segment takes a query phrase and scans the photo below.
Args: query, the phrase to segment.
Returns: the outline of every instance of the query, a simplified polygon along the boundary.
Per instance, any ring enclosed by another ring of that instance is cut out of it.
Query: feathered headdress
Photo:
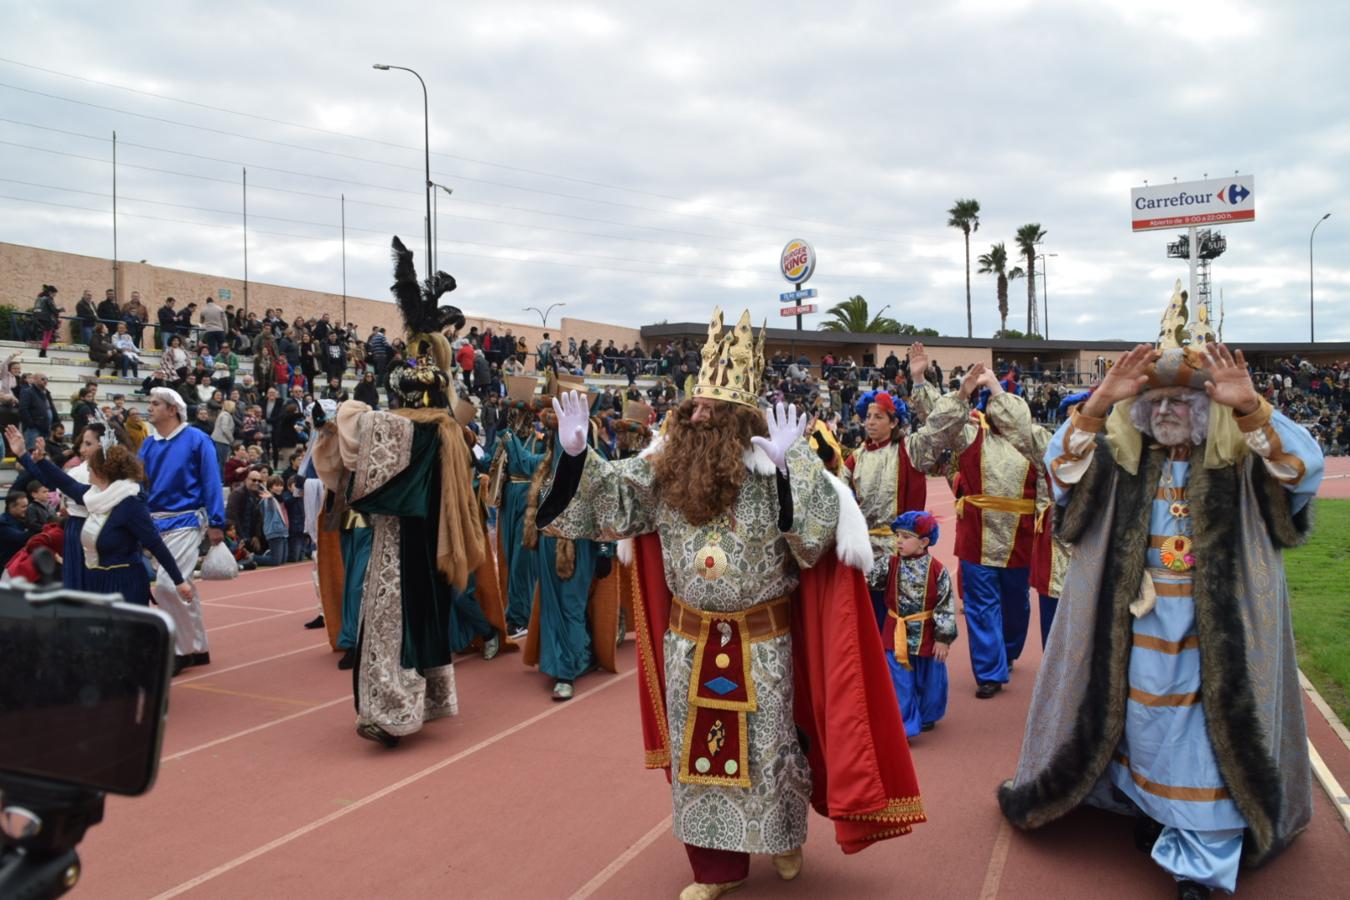
[[[450,344],[441,331],[448,327],[462,328],[466,319],[455,306],[438,306],[440,297],[456,289],[456,281],[449,273],[439,272],[424,282],[418,280],[411,252],[396,235],[392,240],[395,269],[392,290],[405,324],[406,337],[411,357],[407,369],[391,375],[391,385],[412,406],[448,407],[453,393],[451,375],[453,360]]]

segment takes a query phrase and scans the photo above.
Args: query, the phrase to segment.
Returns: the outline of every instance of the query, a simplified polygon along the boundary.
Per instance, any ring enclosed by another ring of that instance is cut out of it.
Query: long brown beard
[[[691,421],[695,406],[692,400],[684,403],[670,414],[671,420],[665,441],[653,462],[656,489],[659,499],[675,508],[693,525],[703,525],[723,514],[735,504],[747,474],[744,458],[745,452],[752,449],[751,436],[768,436],[767,426],[761,412],[739,405],[715,400],[710,420],[696,423]]]

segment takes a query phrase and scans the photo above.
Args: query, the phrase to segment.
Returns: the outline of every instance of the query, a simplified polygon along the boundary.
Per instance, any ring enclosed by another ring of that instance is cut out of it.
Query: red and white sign
[[[1254,177],[1236,175],[1227,178],[1135,188],[1131,190],[1132,231],[1142,231],[1255,220]]]
[[[780,315],[786,317],[811,313],[815,313],[818,307],[814,304],[807,304],[796,306],[780,308]]]

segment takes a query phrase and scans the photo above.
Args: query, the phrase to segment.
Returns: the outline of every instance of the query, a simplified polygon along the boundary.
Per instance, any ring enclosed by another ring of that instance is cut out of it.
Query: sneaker
[[[312,630],[322,628],[325,626],[325,620],[322,613],[315,618],[304,624],[304,628]]]
[[[495,633],[485,640],[482,651],[482,658],[485,660],[491,660],[499,653],[501,644],[500,636]]]
[[[574,687],[572,683],[560,681],[555,684],[552,694],[553,701],[564,701],[572,699],[574,695]]]
[[[515,641],[525,637],[528,633],[528,626],[508,626],[508,636],[511,640]]]
[[[350,670],[355,667],[356,657],[354,648],[347,648],[336,666],[340,670]]]

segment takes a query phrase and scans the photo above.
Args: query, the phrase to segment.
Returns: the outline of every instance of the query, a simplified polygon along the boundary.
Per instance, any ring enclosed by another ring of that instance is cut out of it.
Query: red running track
[[[349,674],[338,671],[321,633],[300,628],[316,611],[307,564],[204,585],[213,664],[175,679],[163,763],[155,789],[142,799],[110,798],[105,819],[81,846],[86,872],[76,895],[104,898],[187,897],[382,898],[673,898],[690,879],[686,858],[669,830],[669,791],[660,774],[642,769],[631,642],[621,649],[622,673],[586,675],[570,703],[550,702],[550,681],[506,654],[491,662],[468,656],[456,667],[462,711],[388,751],[354,736]],[[767,858],[755,858],[745,896],[814,898],[892,896],[934,898],[1173,897],[1169,878],[1133,848],[1128,820],[1087,810],[1034,834],[1017,833],[1004,824],[993,795],[998,783],[1013,773],[1040,651],[1036,622],[1009,689],[990,701],[976,701],[964,639],[952,649],[950,712],[937,729],[912,743],[930,821],[908,836],[845,858],[834,845],[828,822],[813,815],[802,876],[792,884],[778,881]],[[1340,895],[1350,860],[1350,840],[1325,794],[1314,786],[1316,816],[1309,830],[1275,864],[1240,876],[1239,896],[1314,900]],[[1350,754],[1311,704],[1305,704],[1313,743],[1344,785],[1350,786]],[[948,524],[938,554],[951,565],[952,499],[943,482],[929,481],[933,510]],[[1350,497],[1350,477],[1329,480],[1327,492]],[[1350,476],[1350,466],[1333,459],[1329,472]]]

